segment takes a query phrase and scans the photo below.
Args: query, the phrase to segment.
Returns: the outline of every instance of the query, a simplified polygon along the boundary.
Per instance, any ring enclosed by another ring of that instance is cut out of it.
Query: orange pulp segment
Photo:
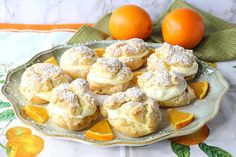
[[[99,122],[90,129],[85,132],[86,139],[87,138],[92,140],[101,141],[106,141],[113,140],[114,138],[114,136],[111,128],[107,120],[103,120]]]
[[[24,110],[28,117],[32,119],[36,122],[39,123],[43,123],[47,121],[49,117],[47,110],[45,108],[36,106],[30,104],[25,106],[24,105]]]
[[[105,49],[103,48],[97,48],[93,50],[97,51],[96,52],[96,55],[99,57],[103,57],[104,52],[105,54]]]
[[[191,123],[194,119],[194,115],[193,113],[189,113],[176,110],[177,109],[168,109],[167,112],[169,116],[171,122],[174,127],[174,128],[179,129],[184,127]]]
[[[209,83],[205,81],[203,82],[197,82],[189,83],[189,86],[194,90],[195,94],[198,99],[202,99],[205,98],[205,97],[207,94],[209,87]]]
[[[49,63],[54,65],[59,66],[59,65],[56,59],[54,58],[56,57],[51,56],[53,57],[51,57],[44,61],[44,63]]]

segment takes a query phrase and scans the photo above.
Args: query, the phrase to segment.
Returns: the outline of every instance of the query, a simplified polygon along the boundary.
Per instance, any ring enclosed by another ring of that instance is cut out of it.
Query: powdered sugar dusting
[[[156,50],[157,53],[160,54],[161,58],[162,59],[169,64],[174,65],[187,66],[191,66],[195,61],[196,63],[195,56],[193,54],[192,50],[184,49],[184,48],[177,45],[173,46],[167,43],[164,43],[161,47]]]
[[[57,66],[51,65],[53,64],[43,63],[37,63],[33,65],[27,70],[32,70],[32,73],[30,73],[32,76],[32,78],[37,80],[41,82],[44,82],[51,79],[56,76],[62,73],[61,69]]]
[[[95,50],[92,49],[85,46],[80,46],[78,47],[74,47],[67,50],[61,57],[61,61],[62,63],[66,62],[67,64],[76,65],[84,65],[89,64],[89,65],[95,62],[97,58]]]
[[[105,57],[107,58],[100,58],[97,60],[97,64],[101,66],[98,67],[104,68],[107,72],[116,73],[121,69],[122,65],[122,64],[118,59],[110,57]]]
[[[147,48],[146,49],[146,44],[142,39],[135,38],[125,41],[119,41],[107,47],[104,56],[111,56],[115,57],[128,56],[134,56],[142,54]]]
[[[159,71],[151,72],[147,72],[142,75],[138,77],[138,82],[140,86],[150,87],[157,86],[163,87],[168,86],[170,86],[183,83],[185,81],[182,75],[179,74],[175,72],[170,72],[166,70],[157,70]]]

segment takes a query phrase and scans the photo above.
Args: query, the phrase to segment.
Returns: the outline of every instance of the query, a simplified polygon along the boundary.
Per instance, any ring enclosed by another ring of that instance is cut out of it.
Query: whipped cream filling
[[[81,119],[85,117],[90,116],[94,114],[96,110],[83,110],[81,114],[80,115],[72,116],[74,115],[69,115],[66,109],[63,108],[55,105],[56,104],[50,103],[49,104],[47,108],[49,112],[50,115],[53,115],[51,114],[61,116],[67,118],[79,118]]]
[[[47,92],[36,92],[30,88],[26,80],[24,79],[22,79],[22,83],[21,83],[23,87],[26,87],[32,94],[37,96],[42,99],[49,101],[51,99],[52,95],[52,90]]]
[[[147,95],[152,98],[158,101],[165,101],[181,95],[182,95],[184,91],[185,91],[187,87],[187,83],[185,82],[179,85],[174,86],[160,87],[154,87],[156,86],[145,88],[144,86],[144,90]]]
[[[142,129],[146,128],[144,129],[149,130],[148,126],[145,124],[134,120],[129,116],[126,114],[122,114],[120,110],[119,112],[119,109],[115,109],[117,110],[107,110],[109,120],[110,119],[115,120],[120,119],[124,119],[134,123],[136,123],[136,125],[138,125],[142,126]]]
[[[138,59],[142,58],[148,54],[150,52],[148,50],[144,50],[146,51],[142,53],[143,54],[132,56],[125,56],[117,57],[121,60],[124,59],[122,60],[129,59]]]
[[[197,73],[198,69],[198,63],[196,62],[194,62],[191,67],[186,67],[172,66],[174,65],[170,66],[171,70],[175,71],[179,73],[185,77],[188,76],[192,75]]]
[[[100,73],[92,72],[90,72],[87,76],[87,80],[90,81],[99,83],[104,84],[118,85],[119,84],[124,83],[131,80],[133,76],[132,74],[131,77],[128,79],[123,80],[119,80],[116,78],[108,78],[102,77],[105,75],[103,74],[101,75]]]

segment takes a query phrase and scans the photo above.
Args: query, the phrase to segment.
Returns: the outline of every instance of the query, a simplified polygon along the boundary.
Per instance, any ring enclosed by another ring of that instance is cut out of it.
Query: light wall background
[[[169,7],[174,0],[0,0],[0,23],[15,23],[48,24],[76,23],[94,23],[101,17],[105,14],[113,10],[122,5],[129,3],[136,4],[144,8],[151,15],[152,19],[156,19],[160,14]],[[185,0],[189,3],[229,22],[236,23],[236,0]]]

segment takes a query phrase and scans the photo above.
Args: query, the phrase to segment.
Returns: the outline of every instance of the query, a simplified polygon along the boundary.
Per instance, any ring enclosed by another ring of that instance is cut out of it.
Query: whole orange
[[[177,45],[182,46],[182,47],[191,49],[197,46],[201,40],[204,34],[204,23],[200,15],[194,11],[190,9],[186,8],[180,8],[182,9],[177,9],[168,14],[163,20],[162,23],[162,33],[164,40],[165,41],[173,45]]]
[[[125,5],[120,7],[112,13],[112,14],[109,21],[109,29],[111,33],[113,38],[118,39],[123,39],[138,38],[145,39],[150,36],[151,33],[153,28],[152,21],[149,15],[145,10],[138,6],[134,5]]]

